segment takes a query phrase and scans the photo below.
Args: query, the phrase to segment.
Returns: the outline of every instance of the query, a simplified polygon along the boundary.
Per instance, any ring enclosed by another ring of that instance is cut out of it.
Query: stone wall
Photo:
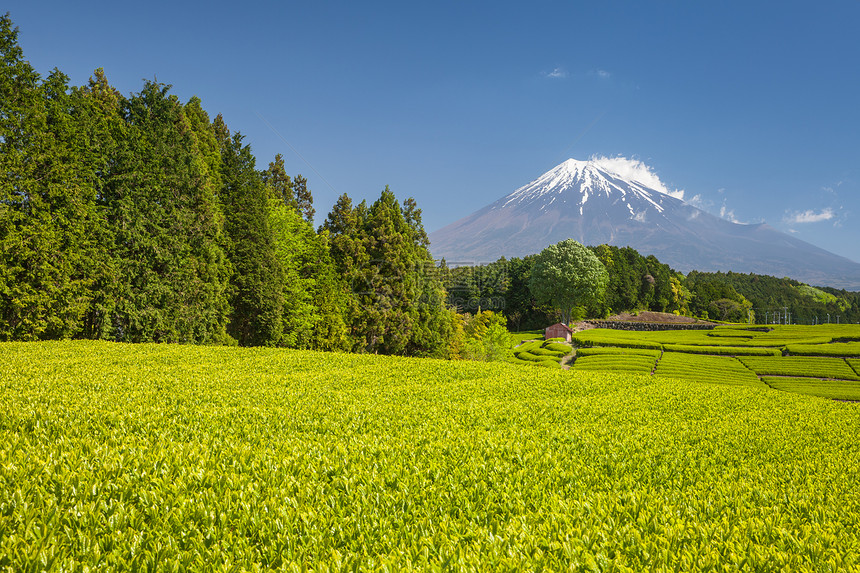
[[[664,323],[642,322],[612,321],[593,320],[584,322],[591,325],[596,328],[602,328],[635,331],[656,331],[679,330],[711,330],[715,328],[716,324],[696,323]]]

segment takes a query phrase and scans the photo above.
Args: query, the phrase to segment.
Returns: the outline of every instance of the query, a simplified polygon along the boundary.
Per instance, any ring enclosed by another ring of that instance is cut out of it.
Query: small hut
[[[550,326],[545,329],[545,339],[556,338],[563,338],[566,342],[570,343],[573,331],[570,327],[562,323],[557,323]]]

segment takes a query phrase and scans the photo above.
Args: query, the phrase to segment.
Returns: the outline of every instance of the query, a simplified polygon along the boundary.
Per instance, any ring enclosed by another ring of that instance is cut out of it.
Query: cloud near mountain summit
[[[647,186],[664,194],[678,199],[683,200],[684,196],[684,190],[670,190],[660,179],[656,173],[648,166],[639,160],[627,158],[619,156],[615,157],[593,156],[588,160],[603,170],[617,175],[623,179],[635,181]]]

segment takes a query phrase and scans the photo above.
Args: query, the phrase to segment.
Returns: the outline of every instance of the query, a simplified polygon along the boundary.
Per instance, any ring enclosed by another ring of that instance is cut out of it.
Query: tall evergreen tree
[[[195,96],[184,105],[184,110],[188,123],[191,128],[196,147],[205,168],[206,179],[211,185],[217,197],[220,192],[222,184],[221,177],[221,165],[222,161],[220,144],[215,134],[214,127],[207,112],[203,109],[201,99]]]
[[[413,306],[416,316],[406,351],[411,355],[443,357],[448,354],[449,342],[453,334],[453,325],[450,314],[446,310],[447,293],[442,282],[440,268],[436,264],[429,250],[429,240],[422,223],[421,210],[414,199],[410,197],[403,201],[402,212],[409,234],[410,257],[412,261],[410,265],[417,284]]]
[[[416,295],[416,285],[409,268],[412,263],[409,243],[411,236],[394,194],[386,187],[378,200],[371,205],[366,224],[367,247],[370,263],[363,271],[360,285],[362,289],[360,296],[368,322],[364,334],[367,351],[387,354],[400,354],[405,352],[414,321],[411,303]]]
[[[337,200],[326,220],[321,227],[320,231],[326,231],[330,236],[330,247],[332,256],[339,271],[349,282],[355,280],[357,272],[369,262],[366,247],[364,208],[359,207],[354,208],[351,199],[344,193]]]
[[[366,221],[366,206],[363,202],[355,208],[348,195],[343,194],[337,200],[319,231],[328,238],[329,250],[334,267],[342,280],[344,300],[344,317],[347,327],[347,338],[350,349],[358,352],[366,347],[364,333],[367,319],[359,297],[363,291],[364,273],[370,263],[370,258],[367,252]]]
[[[413,201],[407,201],[402,208],[388,187],[368,209],[363,202],[354,209],[347,195],[340,197],[322,228],[330,233],[331,250],[337,269],[346,279],[350,287],[349,325],[354,347],[365,351],[390,354],[447,355],[452,329],[451,315],[445,308],[445,293],[438,271],[426,246],[426,238],[420,218],[420,212]]]
[[[0,183],[0,339],[37,339],[79,336],[85,331],[86,315],[95,297],[96,277],[105,264],[107,249],[104,233],[106,227],[103,215],[97,203],[95,178],[89,164],[90,150],[77,142],[87,137],[87,127],[78,116],[78,105],[69,90],[66,76],[55,69],[43,82],[26,61],[17,42],[17,31],[7,15],[0,19],[0,170],[4,175]]]
[[[50,214],[43,201],[40,182],[51,150],[46,149],[46,114],[44,96],[39,76],[24,58],[17,41],[18,31],[7,14],[0,19],[0,174],[0,254],[0,338],[5,339],[37,339],[48,329],[49,299],[42,286],[53,272],[45,255],[53,247],[50,231],[43,233],[40,229],[39,220],[50,223]]]
[[[264,182],[269,190],[270,200],[275,200],[287,206],[291,206],[298,209],[298,205],[296,202],[292,179],[286,173],[284,160],[281,154],[276,154],[274,161],[269,163],[268,168],[261,174]]]
[[[91,267],[92,295],[80,335],[86,338],[112,338],[114,334],[113,325],[121,283],[117,268],[118,260],[114,253],[115,231],[110,223],[109,184],[115,172],[119,148],[126,136],[127,131],[122,112],[125,100],[109,83],[102,69],[97,69],[86,86],[72,89],[72,115],[76,120],[78,128],[72,143],[76,150],[77,164],[92,182],[95,202],[104,223],[100,227],[93,218],[88,223],[93,230],[99,231],[95,238],[99,248],[104,250],[102,256],[94,257],[95,268]]]
[[[266,187],[255,167],[255,161],[249,146],[242,144],[243,138],[239,133],[231,135],[219,114],[214,120],[214,133],[220,145],[222,162],[220,198],[226,222],[227,251],[234,270],[231,279],[232,309],[228,331],[241,345],[279,345],[283,332],[283,272],[275,251],[276,247],[269,223],[268,197]]]
[[[414,198],[410,197],[403,201],[403,216],[410,230],[412,236],[413,242],[418,249],[428,250],[430,242],[422,223],[422,210],[418,208],[417,203]]]
[[[220,342],[224,340],[224,327],[228,311],[226,292],[229,266],[221,246],[221,218],[212,182],[207,176],[207,167],[181,103],[169,93],[169,86],[147,81],[143,90],[126,101],[123,110],[128,130],[119,147],[113,171],[103,189],[115,239],[113,247],[121,285],[113,321],[114,337],[122,341]]]
[[[313,205],[313,196],[307,185],[307,179],[300,175],[296,175],[293,181],[293,186],[295,195],[296,205],[299,212],[308,223],[313,223],[315,212]]]

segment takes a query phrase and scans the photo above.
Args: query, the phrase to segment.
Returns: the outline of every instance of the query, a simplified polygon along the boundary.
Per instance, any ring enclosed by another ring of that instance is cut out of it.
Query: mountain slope
[[[730,222],[696,208],[671,195],[647,169],[621,174],[613,167],[612,160],[579,161],[571,159],[510,194],[466,217],[430,234],[432,253],[438,258],[445,258],[450,264],[490,262],[502,257],[519,257],[538,252],[549,245],[570,237],[588,245],[607,244],[632,247],[645,255],[653,254],[661,261],[682,272],[693,270],[714,271],[718,270],[786,276],[812,284],[860,290],[860,265],[779,231],[765,224],[744,225]]]

